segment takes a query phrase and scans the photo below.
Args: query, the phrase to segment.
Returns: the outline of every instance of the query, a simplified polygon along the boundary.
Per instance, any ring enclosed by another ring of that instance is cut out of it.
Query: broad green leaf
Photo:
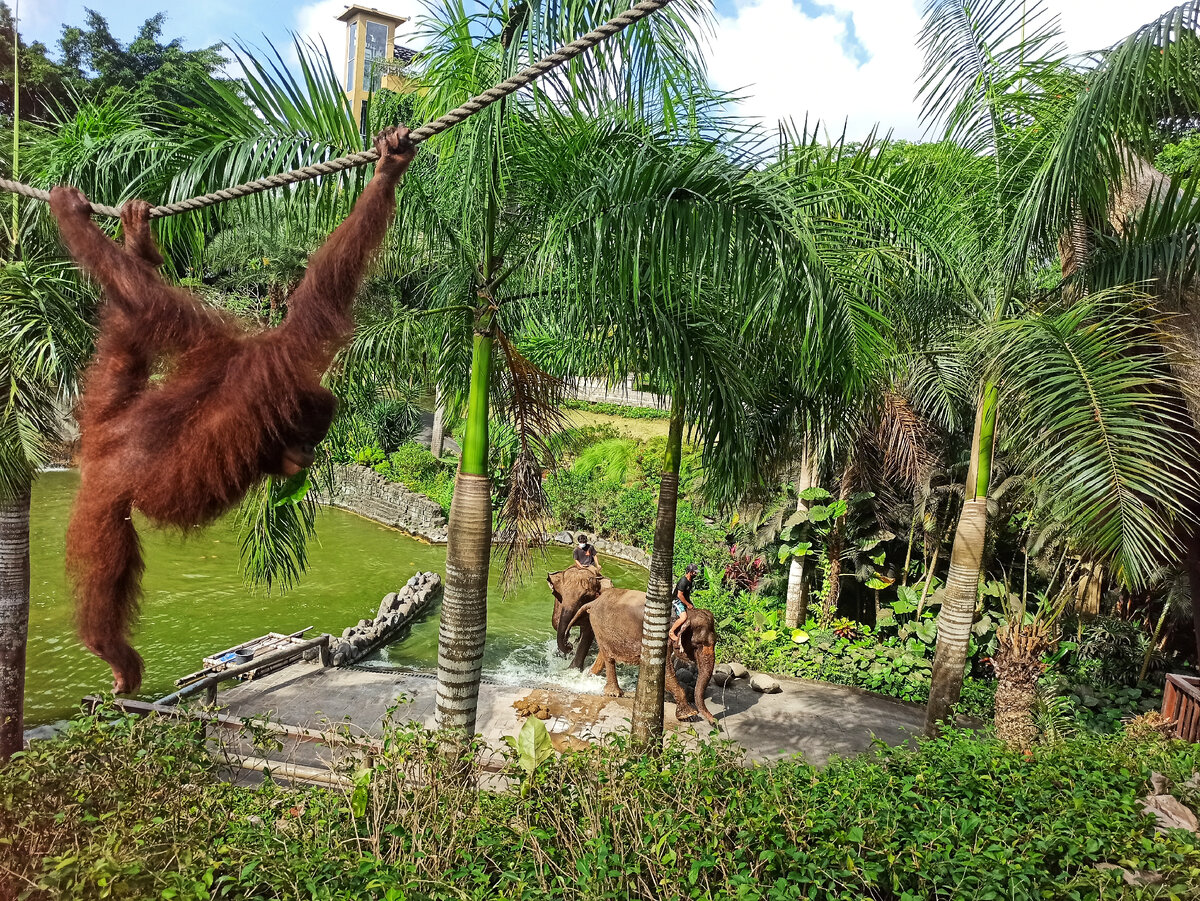
[[[543,721],[530,715],[526,720],[516,739],[519,766],[531,777],[538,767],[553,754],[554,750],[548,731]]]

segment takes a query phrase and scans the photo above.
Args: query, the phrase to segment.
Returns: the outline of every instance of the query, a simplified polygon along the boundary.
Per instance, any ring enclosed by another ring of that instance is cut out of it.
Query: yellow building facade
[[[365,6],[351,5],[337,18],[347,24],[346,33],[344,83],[346,95],[365,133],[366,126],[365,115],[367,101],[373,92],[382,88],[402,92],[408,89],[406,80],[400,72],[401,67],[411,59],[398,59],[395,42],[396,29],[409,20]]]

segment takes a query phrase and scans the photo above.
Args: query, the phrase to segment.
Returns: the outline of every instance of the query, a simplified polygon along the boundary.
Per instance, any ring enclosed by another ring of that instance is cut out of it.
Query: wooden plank
[[[270,632],[265,635],[256,637],[232,647],[215,653],[204,658],[205,669],[197,672],[204,674],[209,671],[217,671],[228,666],[229,662],[220,658],[240,652],[247,652],[252,656],[257,651],[273,647],[277,645],[290,643],[293,639],[303,640],[302,636],[314,627],[310,626],[290,634]]]
[[[267,770],[273,778],[281,777],[293,782],[302,782],[332,787],[347,788],[352,785],[351,780],[327,769],[314,767],[250,756],[228,755],[228,762],[244,770],[260,772]]]
[[[1200,678],[1194,677],[1188,677],[1176,674],[1168,674],[1167,681],[1175,686],[1179,692],[1185,695],[1195,702],[1200,703]]]
[[[124,712],[140,716],[154,715],[174,720],[194,720],[232,730],[242,730],[245,726],[244,718],[212,711],[184,709],[177,706],[132,700],[116,699],[115,706]],[[315,730],[268,720],[255,720],[255,725],[275,734],[284,736],[301,742],[352,747],[376,754],[382,752],[382,743],[368,737],[347,736],[341,733]],[[84,699],[84,705],[88,712],[96,712],[106,701],[98,696],[89,696]]]

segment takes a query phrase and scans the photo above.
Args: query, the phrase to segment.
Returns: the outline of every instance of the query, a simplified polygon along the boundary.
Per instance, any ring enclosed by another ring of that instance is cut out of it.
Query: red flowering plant
[[[740,552],[736,544],[729,550],[730,558],[725,567],[723,583],[726,587],[736,591],[741,590],[749,592],[755,592],[760,585],[766,570],[766,562],[762,556],[753,556],[748,553]]]

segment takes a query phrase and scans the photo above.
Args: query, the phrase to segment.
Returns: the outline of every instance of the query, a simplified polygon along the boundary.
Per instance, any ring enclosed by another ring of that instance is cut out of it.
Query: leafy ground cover
[[[617,404],[569,399],[562,404],[568,409],[621,417],[625,419],[640,420],[670,420],[670,409],[621,405]]]
[[[512,756],[513,789],[477,792],[470,784],[476,765],[438,755],[435,735],[409,728],[389,731],[385,752],[344,789],[228,785],[190,727],[154,721],[81,719],[62,740],[40,743],[0,771],[0,897],[61,898],[549,899],[621,898],[780,899],[1191,898],[1200,882],[1200,837],[1179,830],[1158,834],[1139,804],[1153,770],[1164,773],[1182,802],[1200,806],[1200,793],[1184,784],[1200,766],[1200,748],[1147,735],[1083,736],[1042,745],[1027,753],[1010,751],[984,734],[955,731],[912,748],[885,748],[815,769],[800,761],[744,767],[728,744],[705,744],[695,751],[673,746],[656,758],[614,744],[581,753],[535,755],[543,760],[528,777]],[[1127,887],[1107,863],[1155,873],[1162,883],[1146,888]]]

